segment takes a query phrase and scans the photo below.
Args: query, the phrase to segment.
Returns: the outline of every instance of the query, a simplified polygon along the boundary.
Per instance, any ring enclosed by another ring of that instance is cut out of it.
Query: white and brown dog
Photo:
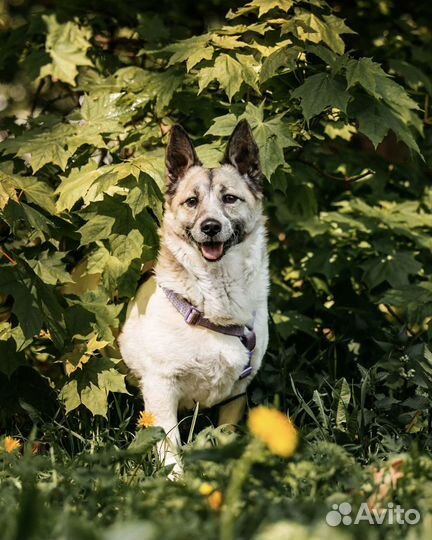
[[[121,353],[128,366],[139,376],[146,409],[155,415],[156,424],[164,428],[171,443],[163,449],[164,462],[181,464],[174,449],[181,445],[176,416],[179,408],[209,407],[243,393],[260,367],[268,342],[268,322],[267,301],[269,281],[265,223],[262,210],[262,188],[258,149],[247,121],[241,121],[235,129],[228,144],[224,163],[216,169],[205,168],[199,161],[191,141],[180,125],[172,128],[166,155],[167,187],[164,221],[161,231],[161,247],[155,270],[155,278],[141,286],[130,306],[119,341]],[[244,400],[236,399],[221,407],[219,423],[237,423],[243,412]]]

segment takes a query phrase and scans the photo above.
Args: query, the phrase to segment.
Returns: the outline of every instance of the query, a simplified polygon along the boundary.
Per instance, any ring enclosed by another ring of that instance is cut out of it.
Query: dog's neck
[[[230,248],[219,262],[207,262],[194,246],[167,230],[162,229],[161,248],[156,267],[156,277],[159,285],[174,291],[188,300],[213,322],[224,325],[250,323],[257,308],[267,297],[268,267],[264,221],[261,220],[243,242]]]

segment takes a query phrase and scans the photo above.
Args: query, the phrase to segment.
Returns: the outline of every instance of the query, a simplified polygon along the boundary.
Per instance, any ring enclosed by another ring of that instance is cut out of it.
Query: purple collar
[[[252,326],[231,325],[227,326],[219,325],[212,322],[203,316],[203,313],[196,308],[180,295],[169,289],[162,287],[166,296],[171,303],[183,317],[187,324],[201,326],[213,331],[227,335],[239,338],[241,342],[247,350],[249,359],[248,363],[240,374],[239,379],[243,379],[251,374],[252,370],[251,362],[256,343],[256,335]]]

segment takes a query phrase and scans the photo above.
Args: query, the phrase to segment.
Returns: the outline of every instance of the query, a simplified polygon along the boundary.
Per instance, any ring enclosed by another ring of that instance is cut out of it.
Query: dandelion
[[[141,411],[137,423],[137,427],[140,428],[147,428],[155,425],[155,421],[156,421],[155,417],[151,412],[147,411]]]
[[[275,409],[271,409],[263,406],[259,406],[251,410],[248,421],[248,426],[251,432],[259,439],[266,444],[273,454],[283,457],[289,457],[293,455],[298,445],[299,441],[298,431],[287,416],[281,412]]]
[[[214,487],[209,483],[207,482],[205,482],[201,484],[199,488],[199,493],[203,496],[208,496],[214,491]]]
[[[209,505],[212,510],[217,511],[221,508],[223,500],[223,495],[221,491],[217,490],[215,490],[209,495],[207,500]]]
[[[4,449],[7,453],[12,453],[15,451],[20,449],[22,445],[20,441],[17,439],[10,436],[6,436],[3,443]]]

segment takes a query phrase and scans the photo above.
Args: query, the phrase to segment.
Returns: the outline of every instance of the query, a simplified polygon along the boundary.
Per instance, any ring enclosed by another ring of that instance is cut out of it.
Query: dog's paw
[[[164,465],[165,469],[168,471],[167,478],[171,481],[176,481],[180,480],[183,476],[184,470],[182,462],[180,456],[176,455],[172,453],[165,454]]]
[[[180,462],[176,462],[171,470],[167,476],[168,480],[173,481],[178,481],[182,479],[184,472],[183,466]]]

